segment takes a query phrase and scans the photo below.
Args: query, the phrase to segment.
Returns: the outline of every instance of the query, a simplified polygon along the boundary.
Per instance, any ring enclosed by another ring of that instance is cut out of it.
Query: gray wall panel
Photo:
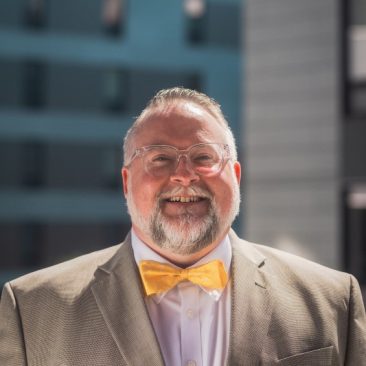
[[[339,133],[337,93],[338,79],[338,9],[336,0],[321,1],[248,0],[246,8],[246,48],[247,60],[245,70],[245,130],[243,143],[244,149],[244,181],[243,204],[245,212],[245,229],[244,236],[250,240],[260,242],[290,251],[335,268],[340,265],[339,210]]]

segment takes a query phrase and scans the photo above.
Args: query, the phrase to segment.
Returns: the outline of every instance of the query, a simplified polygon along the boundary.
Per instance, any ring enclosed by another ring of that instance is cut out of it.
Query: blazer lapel
[[[163,366],[164,364],[156,337],[148,315],[143,296],[144,291],[141,285],[138,272],[133,255],[130,239],[129,235],[118,251],[112,259],[102,266],[98,268],[95,274],[95,281],[92,286],[92,290],[99,308],[112,335],[121,353],[127,364],[134,365],[142,365]]]
[[[270,294],[267,274],[262,269],[265,265],[265,257],[254,248],[251,244],[239,239],[232,230],[230,236],[233,249],[232,272],[232,303],[231,330],[228,363],[229,366],[240,365],[260,365],[261,352],[264,344],[271,318],[272,310],[272,297]]]

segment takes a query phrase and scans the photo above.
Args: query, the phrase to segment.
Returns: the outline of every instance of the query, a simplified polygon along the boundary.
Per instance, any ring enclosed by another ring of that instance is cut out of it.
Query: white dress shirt
[[[231,307],[230,279],[224,290],[209,290],[187,281],[182,282],[172,289],[164,293],[149,296],[145,298],[148,311],[159,343],[166,366],[225,366],[228,352],[229,342]],[[227,235],[222,242],[210,253],[192,266],[197,266],[215,259],[222,260],[228,274],[230,274],[230,269],[232,253],[229,239]],[[137,265],[142,260],[151,260],[169,264],[176,267],[166,259],[159,255],[142,242],[132,229],[132,245]]]

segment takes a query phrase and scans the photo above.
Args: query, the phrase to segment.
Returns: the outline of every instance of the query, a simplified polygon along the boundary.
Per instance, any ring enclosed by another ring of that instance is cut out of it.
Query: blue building
[[[220,102],[238,140],[240,133],[240,38],[241,4],[240,0],[134,1],[114,0],[2,0],[0,7],[0,252],[0,283],[19,275],[121,241],[130,227],[120,185],[121,149],[122,138],[132,121],[150,97],[159,89],[179,85],[203,91]]]

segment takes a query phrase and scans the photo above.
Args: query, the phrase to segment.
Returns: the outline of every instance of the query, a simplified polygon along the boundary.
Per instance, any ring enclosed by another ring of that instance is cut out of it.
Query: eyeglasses
[[[213,176],[219,173],[224,167],[227,162],[230,158],[230,150],[228,144],[214,143],[203,143],[193,145],[185,150],[180,150],[172,146],[166,145],[152,145],[143,147],[136,149],[130,161],[126,166],[130,165],[134,159],[141,156],[143,161],[146,172],[156,177],[160,177],[173,174],[176,170],[181,157],[185,157],[187,166],[197,174],[203,176]]]

